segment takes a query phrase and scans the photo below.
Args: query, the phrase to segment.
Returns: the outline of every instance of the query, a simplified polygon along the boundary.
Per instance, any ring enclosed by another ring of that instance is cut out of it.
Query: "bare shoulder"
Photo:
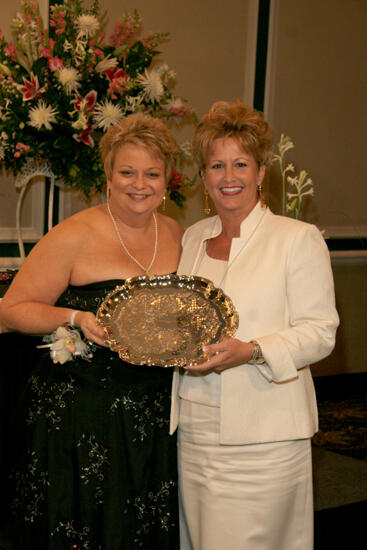
[[[91,229],[93,221],[99,214],[99,209],[90,208],[72,216],[51,229],[36,245],[27,257],[7,293],[9,301],[17,302],[22,301],[37,301],[47,303],[53,303],[69,283],[73,268],[83,250],[90,245],[93,235]]]
[[[71,270],[78,255],[87,245],[90,239],[93,215],[90,208],[76,214],[65,220],[54,227],[43,237],[40,240],[32,250],[26,259],[21,271],[24,273],[41,273],[44,271],[51,276],[51,273],[63,270],[65,274]]]
[[[180,241],[182,237],[184,230],[180,223],[171,217],[160,214],[159,215],[159,219],[161,223],[172,235],[175,240]]]
[[[88,240],[92,228],[95,228],[98,223],[99,213],[99,207],[92,207],[79,212],[61,222],[50,230],[41,240],[40,243],[43,241],[49,243],[58,243],[62,248],[66,247],[79,247]]]

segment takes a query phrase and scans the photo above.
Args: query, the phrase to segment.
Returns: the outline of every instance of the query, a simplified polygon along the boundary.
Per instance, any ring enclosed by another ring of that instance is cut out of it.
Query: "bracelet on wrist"
[[[75,318],[77,314],[78,312],[79,314],[79,310],[73,310],[70,316],[69,325],[71,327],[75,327]]]
[[[259,344],[256,340],[252,340],[250,341],[254,346],[254,351],[252,356],[248,362],[248,364],[262,364],[265,362],[260,345]]]

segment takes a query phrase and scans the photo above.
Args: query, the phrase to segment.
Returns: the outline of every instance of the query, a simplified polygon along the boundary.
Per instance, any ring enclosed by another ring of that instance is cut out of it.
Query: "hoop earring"
[[[162,210],[165,211],[166,209],[166,195],[165,193],[162,199],[162,204],[161,202]]]
[[[107,186],[106,195],[107,202],[109,202],[111,195],[111,190],[109,186]]]
[[[209,201],[209,195],[204,185],[203,194],[204,192],[204,208],[203,210],[204,214],[208,216],[211,212],[211,209]]]
[[[259,184],[257,187],[259,197],[260,201],[260,204],[262,209],[266,209],[267,207],[267,206],[263,193],[263,188],[262,184]]]

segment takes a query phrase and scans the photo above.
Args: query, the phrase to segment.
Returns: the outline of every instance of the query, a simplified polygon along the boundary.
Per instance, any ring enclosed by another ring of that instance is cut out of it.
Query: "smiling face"
[[[258,192],[257,187],[263,180],[265,173],[265,166],[258,167],[252,154],[243,150],[237,140],[229,137],[224,138],[219,138],[214,141],[207,160],[205,169],[202,175],[204,184],[217,209],[219,215],[232,212],[238,214],[243,220],[254,207],[258,200]]]
[[[165,164],[163,160],[159,157],[150,152],[147,148],[133,144],[125,144],[118,149],[115,155],[111,177],[107,182],[111,192],[110,202],[115,211],[122,211],[140,213],[151,212],[159,206],[166,191]]]

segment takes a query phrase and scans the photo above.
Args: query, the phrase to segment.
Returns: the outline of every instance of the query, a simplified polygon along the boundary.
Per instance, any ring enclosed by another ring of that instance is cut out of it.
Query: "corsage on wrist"
[[[47,344],[36,346],[39,348],[49,348],[51,357],[54,363],[58,363],[63,364],[68,361],[72,360],[76,357],[81,357],[81,358],[89,361],[93,355],[92,351],[94,346],[88,344],[83,340],[79,331],[75,329],[68,328],[64,326],[59,326],[52,334],[44,336],[43,341],[48,342]]]

